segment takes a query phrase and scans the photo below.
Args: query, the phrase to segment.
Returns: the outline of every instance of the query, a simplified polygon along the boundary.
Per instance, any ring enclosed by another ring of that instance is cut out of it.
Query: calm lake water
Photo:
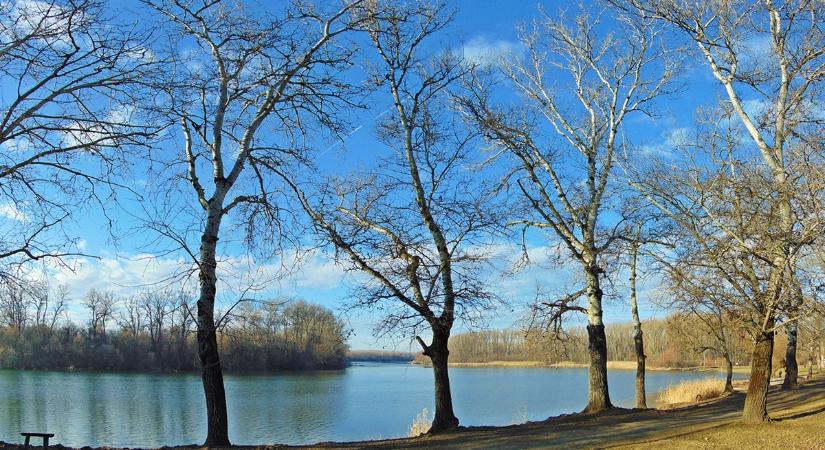
[[[56,433],[53,442],[71,446],[153,446],[203,443],[206,425],[202,390],[198,374],[171,375],[0,371],[0,441],[20,442],[20,431],[44,431]],[[402,364],[356,363],[342,371],[252,376],[228,375],[226,381],[231,441],[236,444],[256,444],[271,443],[302,444],[333,440],[360,440],[405,436],[413,419],[424,407],[433,412],[432,369]],[[586,403],[588,369],[512,368],[451,368],[455,412],[463,425],[504,425],[544,419],[554,415],[582,410]],[[609,373],[611,399],[619,406],[633,406],[635,371],[614,370]],[[717,375],[709,372],[649,372],[647,378],[649,397],[662,388],[678,381]]]

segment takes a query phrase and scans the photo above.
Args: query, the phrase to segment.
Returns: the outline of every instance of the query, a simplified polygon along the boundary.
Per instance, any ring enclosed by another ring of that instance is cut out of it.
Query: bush
[[[431,421],[428,409],[424,408],[414,419],[410,427],[408,434],[409,437],[414,437],[419,436],[428,432],[431,425]]]
[[[697,380],[685,381],[671,385],[659,392],[657,397],[660,406],[670,406],[678,404],[696,402],[712,399],[721,396],[724,391],[724,380],[716,377]]]

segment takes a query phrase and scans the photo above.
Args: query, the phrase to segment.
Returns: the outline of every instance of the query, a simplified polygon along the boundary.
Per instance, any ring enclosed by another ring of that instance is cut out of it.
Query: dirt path
[[[737,421],[740,415],[744,399],[744,393],[735,393],[725,398],[698,405],[668,411],[650,410],[619,410],[597,415],[575,415],[552,418],[545,421],[505,427],[468,427],[445,435],[408,439],[364,442],[320,444],[314,448],[331,448],[408,449],[419,448],[470,449],[587,448],[605,448],[669,438],[708,429]],[[825,411],[825,379],[817,378],[792,391],[782,391],[774,387],[769,396],[769,409],[772,418],[777,419],[797,417]]]

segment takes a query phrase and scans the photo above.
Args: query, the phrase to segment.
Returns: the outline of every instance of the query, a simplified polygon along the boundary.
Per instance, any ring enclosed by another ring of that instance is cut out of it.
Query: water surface
[[[20,442],[20,431],[47,431],[56,435],[52,442],[72,446],[117,446],[122,447],[176,445],[203,443],[206,426],[203,395],[199,374],[122,374],[70,372],[39,372],[0,370],[0,441]],[[270,375],[229,375],[225,376],[231,439],[234,444],[303,444],[325,441],[360,440],[405,436],[413,419],[423,409],[433,410],[432,369],[404,364],[356,363],[344,370]],[[587,368],[516,368],[450,368],[455,412],[463,425],[504,425],[544,419],[550,416],[578,411],[585,407],[587,396]],[[635,371],[614,370],[609,372],[610,394],[615,405],[629,407],[634,403]],[[671,383],[716,375],[706,372],[673,372],[648,372],[647,387],[649,396]]]

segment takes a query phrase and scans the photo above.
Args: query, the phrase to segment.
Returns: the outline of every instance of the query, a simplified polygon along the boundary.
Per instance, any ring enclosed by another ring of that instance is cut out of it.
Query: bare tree
[[[628,246],[628,255],[630,303],[632,319],[634,330],[634,348],[637,360],[636,381],[636,408],[647,408],[646,400],[645,377],[645,363],[646,357],[644,349],[644,335],[638,309],[638,296],[637,287],[639,250],[643,243],[640,227],[635,234],[629,239]]]
[[[47,318],[50,312],[49,308],[50,292],[48,284],[44,282],[29,282],[27,288],[35,306],[34,325],[38,327],[46,328]]]
[[[105,206],[116,188],[118,171],[124,168],[124,153],[131,146],[142,142],[152,132],[134,115],[134,100],[139,94],[140,81],[154,62],[146,46],[147,36],[133,33],[131,27],[117,26],[103,13],[102,5],[94,0],[4,1],[0,5],[0,79],[4,92],[0,104],[0,255],[0,276],[14,276],[15,269],[29,261],[47,258],[61,262],[65,256],[82,250],[61,225],[89,201]]]
[[[801,242],[795,231],[798,224],[792,204],[798,178],[792,170],[787,150],[798,138],[798,129],[818,120],[811,113],[820,93],[817,84],[825,75],[825,35],[822,28],[823,12],[821,1],[807,0],[777,3],[771,0],[718,2],[713,0],[686,2],[667,0],[617,0],[611,2],[627,10],[631,9],[646,18],[653,17],[661,20],[696,46],[699,55],[724,91],[727,105],[743,127],[769,175],[778,228],[763,245],[770,248],[766,286],[758,301],[765,306],[762,311],[764,325],[761,334],[757,335],[748,394],[742,418],[749,422],[762,422],[768,420],[766,403],[777,309],[783,298],[791,257]],[[759,110],[748,109],[746,100],[756,98],[764,107]],[[763,50],[750,44],[760,39],[767,44]]]
[[[785,269],[775,268],[778,236],[784,235],[777,228],[784,210],[776,202],[775,185],[770,171],[752,158],[737,155],[741,141],[734,122],[723,116],[712,115],[707,128],[702,127],[697,145],[689,145],[677,160],[682,172],[674,172],[672,162],[654,164],[650,171],[634,175],[636,186],[678,226],[678,235],[673,240],[679,247],[669,257],[660,259],[678,296],[683,294],[686,304],[698,307],[701,314],[722,315],[745,330],[754,342],[749,400],[746,404],[745,419],[758,421],[762,414],[767,414],[765,401],[770,377],[774,335],[777,330],[794,322],[812,306],[800,304],[791,280],[799,273],[792,257],[785,261]],[[822,177],[805,175],[806,182],[800,184],[791,204],[793,217],[807,218],[799,223],[792,238],[796,243],[792,249],[796,256],[822,232],[821,211]],[[797,173],[816,174],[806,168],[809,158],[787,155],[788,163]],[[779,286],[773,285],[776,270],[783,272]]]
[[[782,384],[783,389],[794,389],[798,387],[798,381],[799,369],[797,359],[797,353],[799,314],[799,309],[805,303],[801,285],[795,273],[792,272],[789,278],[790,286],[787,287],[791,293],[788,304],[785,309],[790,322],[785,328],[787,335],[787,343],[785,357],[785,371]],[[792,267],[796,267],[797,263],[791,263]]]
[[[649,21],[640,21],[622,14],[611,15],[600,11],[592,15],[581,15],[571,20],[543,15],[530,30],[522,33],[521,40],[529,53],[524,60],[507,61],[501,72],[524,101],[509,107],[490,104],[495,85],[477,79],[470,85],[471,91],[463,106],[490,142],[504,150],[504,154],[512,159],[514,169],[505,180],[524,201],[528,215],[509,222],[527,229],[548,230],[561,241],[581,268],[585,286],[559,299],[540,302],[541,309],[557,327],[569,311],[587,314],[590,357],[588,413],[611,408],[607,381],[607,348],[602,317],[603,273],[602,256],[620,234],[620,226],[604,220],[604,211],[618,211],[614,165],[625,118],[647,112],[653,101],[667,90],[674,72],[666,53],[657,46],[658,32]],[[586,307],[578,304],[581,297],[586,297]],[[603,33],[603,27],[616,28],[610,33]]]
[[[64,284],[58,284],[54,295],[55,299],[53,303],[48,325],[50,332],[54,332],[55,327],[59,319],[66,314],[67,304],[69,300],[69,287]]]
[[[160,192],[147,209],[154,214],[148,225],[191,258],[201,287],[197,307],[198,348],[207,407],[208,429],[205,446],[229,446],[225,391],[216,335],[215,303],[218,292],[218,257],[227,248],[219,248],[218,239],[230,232],[242,232],[249,250],[257,249],[264,258],[274,256],[285,236],[290,214],[281,196],[282,189],[273,173],[308,163],[305,146],[311,126],[317,123],[336,132],[337,122],[331,113],[347,103],[344,95],[350,88],[339,76],[348,65],[354,48],[339,43],[341,36],[355,26],[349,13],[356,2],[345,2],[330,12],[302,3],[278,7],[275,13],[247,14],[241,4],[231,1],[146,0],[172,26],[180,40],[172,43],[168,56],[170,62],[159,79],[156,103],[152,106],[180,129],[174,136],[178,151],[158,151],[154,159]],[[190,41],[196,44],[193,49],[185,45]]]
[[[825,336],[825,323],[822,312],[810,314],[800,319],[799,326],[799,339],[803,348],[805,348],[807,355],[807,378],[809,379],[813,376],[814,366],[820,364],[820,357],[817,352]]]
[[[98,291],[92,288],[85,296],[83,303],[89,311],[89,331],[91,340],[96,341],[105,336],[106,332],[106,324],[108,320],[113,318],[117,301],[113,293],[109,291]]]
[[[710,352],[722,357],[725,361],[726,367],[725,392],[733,392],[732,380],[734,360],[732,338],[738,327],[736,322],[722,305],[726,304],[725,299],[709,298],[716,293],[700,289],[701,283],[693,282],[686,284],[684,279],[679,277],[678,272],[672,272],[671,287],[673,298],[668,306],[676,311],[670,321],[674,332],[679,336],[686,347],[699,354]],[[712,279],[706,282],[713,283]]]
[[[162,292],[147,292],[141,295],[140,303],[140,307],[146,320],[145,325],[149,332],[152,350],[156,359],[159,363],[160,370],[164,370],[164,361],[163,357],[164,345],[164,336],[165,326],[169,318],[174,313],[175,303],[176,299],[170,291],[164,291]]]
[[[0,321],[5,325],[14,329],[16,339],[19,341],[22,336],[22,332],[31,319],[31,311],[33,304],[32,298],[27,291],[26,286],[18,283],[4,283],[0,292]]]
[[[494,298],[487,290],[480,272],[487,252],[485,239],[498,219],[492,204],[492,193],[471,169],[479,160],[472,133],[464,127],[450,106],[450,90],[468,69],[466,63],[448,50],[429,58],[425,53],[425,44],[451,21],[442,4],[369,4],[359,12],[366,18],[365,27],[378,58],[372,77],[379,89],[389,97],[392,107],[378,125],[378,138],[385,147],[378,163],[365,174],[333,179],[315,195],[304,194],[303,187],[292,182],[293,188],[320,235],[336,249],[336,254],[350,269],[366,274],[370,280],[357,292],[358,306],[377,308],[387,313],[378,327],[379,332],[401,331],[415,336],[433,366],[435,387],[435,412],[430,432],[440,432],[457,427],[460,420],[454,415],[448,368],[448,342],[455,320],[475,321]],[[431,336],[429,344],[418,334],[425,327]]]
[[[122,330],[128,333],[131,338],[136,341],[146,325],[144,321],[144,315],[140,297],[132,296],[125,299],[119,315],[118,323]]]
[[[170,319],[170,325],[169,334],[174,336],[177,344],[175,349],[176,355],[176,370],[180,370],[184,365],[184,360],[187,356],[187,344],[192,327],[196,320],[195,314],[193,312],[194,308],[191,301],[194,295],[181,290],[176,297],[176,304]],[[191,360],[192,354],[187,357]]]

